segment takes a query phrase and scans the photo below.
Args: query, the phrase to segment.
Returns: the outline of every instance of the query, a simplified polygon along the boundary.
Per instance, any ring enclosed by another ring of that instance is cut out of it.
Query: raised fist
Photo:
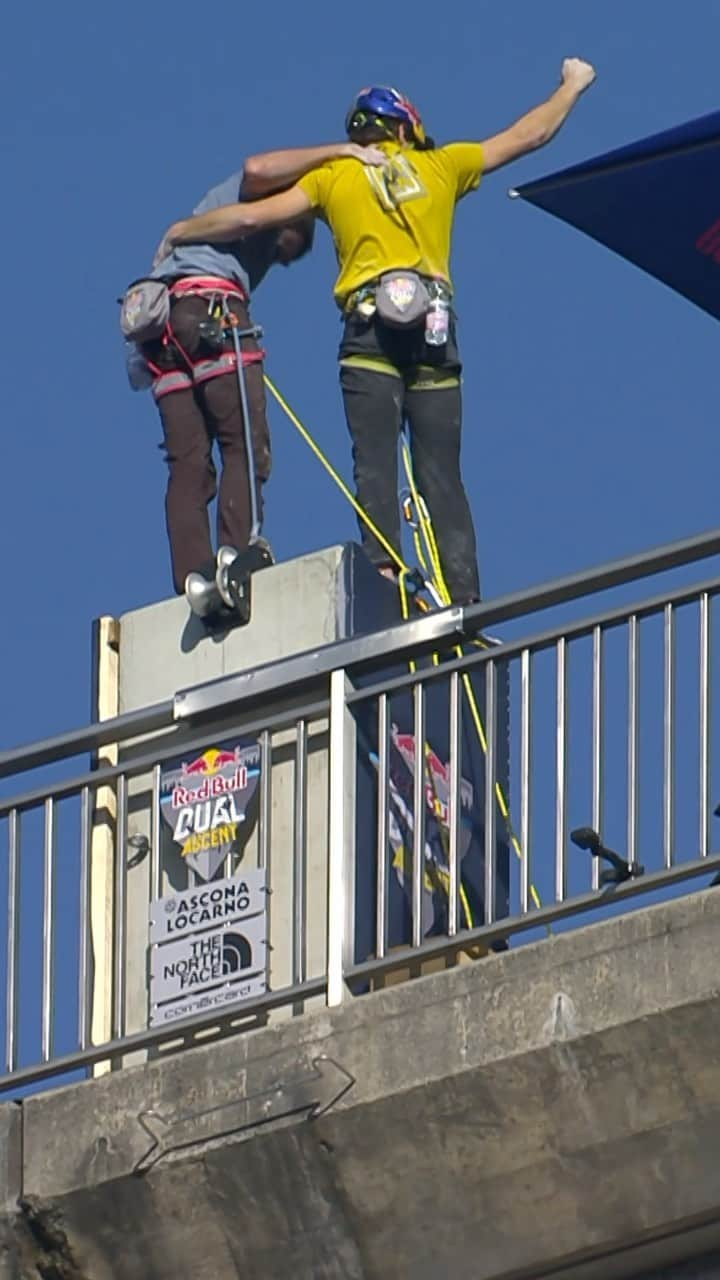
[[[571,57],[564,60],[562,67],[562,78],[563,82],[572,86],[580,93],[587,89],[596,78],[595,68],[589,63],[579,58]]]

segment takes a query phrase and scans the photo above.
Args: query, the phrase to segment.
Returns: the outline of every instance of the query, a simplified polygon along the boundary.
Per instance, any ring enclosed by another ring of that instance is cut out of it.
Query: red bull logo
[[[210,748],[195,760],[182,765],[182,771],[185,776],[196,776],[200,774],[208,776],[212,776],[228,765],[235,765],[237,758],[237,751],[230,751],[214,748]]]
[[[181,779],[172,789],[171,808],[176,809],[246,789],[248,783],[248,770],[246,765],[239,762],[239,752],[213,748],[209,748],[200,756],[194,760],[181,766]],[[199,787],[189,787],[183,783],[188,779],[200,778],[204,779]]]
[[[449,819],[449,797],[450,775],[449,763],[444,763],[427,743],[425,749],[425,793],[428,810],[447,826]],[[400,733],[393,727],[393,741],[410,771],[414,773],[416,752],[414,735]],[[460,778],[460,795],[462,806],[471,807],[473,802],[473,793],[472,786],[466,779]]]
[[[426,746],[425,757],[427,767],[433,776],[447,783],[449,779],[449,769],[429,746]],[[394,733],[394,740],[399,750],[410,765],[414,768],[415,752],[415,740],[413,735]]]
[[[173,810],[244,790],[248,787],[248,771],[246,766],[238,765],[233,774],[228,777],[221,774],[206,777],[199,787],[189,788],[179,784],[174,787],[172,792],[171,805]]]

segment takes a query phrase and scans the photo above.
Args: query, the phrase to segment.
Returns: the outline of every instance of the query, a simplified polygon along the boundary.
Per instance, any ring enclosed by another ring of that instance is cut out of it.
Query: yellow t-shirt
[[[333,234],[340,270],[334,292],[340,307],[358,287],[389,270],[406,268],[450,282],[449,261],[455,205],[460,198],[479,186],[483,168],[483,153],[480,143],[454,143],[429,151],[418,151],[390,141],[379,145],[392,158],[390,174],[352,159],[333,160],[304,176],[298,183]]]

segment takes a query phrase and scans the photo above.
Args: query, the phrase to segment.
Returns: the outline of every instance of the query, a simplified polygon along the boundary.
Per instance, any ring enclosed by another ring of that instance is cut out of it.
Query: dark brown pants
[[[214,557],[208,515],[208,506],[217,493],[217,546],[230,545],[242,551],[247,545],[251,527],[250,494],[242,412],[236,373],[232,372],[162,396],[158,403],[163,428],[165,454],[169,469],[166,499],[166,518],[175,591],[182,594],[187,573],[208,568]],[[271,457],[262,365],[258,363],[245,367],[260,515],[262,515],[262,485],[271,472]],[[173,303],[170,322],[181,346],[192,360],[211,358],[198,332],[198,322],[207,318],[207,304],[202,298],[188,297]],[[251,325],[246,307],[233,298],[231,305],[243,329]],[[254,338],[243,338],[242,349],[248,353],[259,348]],[[221,469],[219,488],[212,451],[217,443]],[[225,349],[233,350],[231,340]]]

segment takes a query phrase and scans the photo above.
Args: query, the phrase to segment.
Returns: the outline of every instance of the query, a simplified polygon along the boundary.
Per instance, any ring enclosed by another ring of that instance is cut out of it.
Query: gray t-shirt
[[[153,269],[152,276],[156,278],[167,278],[194,275],[215,276],[235,281],[249,294],[253,292],[273,263],[278,231],[273,229],[257,233],[239,241],[215,245],[207,243],[178,246]],[[192,212],[200,214],[240,200],[243,171],[241,170],[210,190]]]

